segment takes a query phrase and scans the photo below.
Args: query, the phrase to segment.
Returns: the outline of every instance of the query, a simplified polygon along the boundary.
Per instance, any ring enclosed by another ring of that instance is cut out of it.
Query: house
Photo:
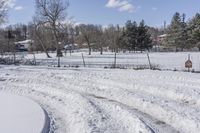
[[[167,34],[164,34],[160,35],[153,39],[153,46],[152,51],[165,51],[166,49],[164,45],[165,40],[166,40],[168,35]]]
[[[166,38],[167,38],[167,34],[163,34],[163,35],[158,36],[156,40],[158,45],[162,45]]]
[[[33,43],[33,41],[31,40],[25,40],[23,41],[16,42],[14,43],[15,45],[17,50],[21,52],[28,51],[30,50]]]
[[[77,49],[78,45],[79,44],[68,44],[64,46],[64,49],[67,50],[73,50]]]

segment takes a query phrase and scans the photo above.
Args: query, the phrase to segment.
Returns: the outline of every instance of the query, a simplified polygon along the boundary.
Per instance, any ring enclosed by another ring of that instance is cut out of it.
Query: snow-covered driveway
[[[175,72],[166,72],[145,70],[141,71],[127,70],[83,69],[63,69],[39,67],[15,67],[1,66],[0,71],[0,91],[8,92],[30,97],[39,103],[48,113],[51,120],[51,132],[60,133],[154,133],[174,133],[178,132],[185,133],[198,133],[200,129],[200,75],[196,74]]]

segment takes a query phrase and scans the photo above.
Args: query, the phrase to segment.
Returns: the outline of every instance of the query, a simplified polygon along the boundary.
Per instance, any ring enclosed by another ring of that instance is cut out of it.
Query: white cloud
[[[15,5],[14,10],[18,11],[23,10],[23,7],[21,6],[16,6]]]
[[[6,3],[9,8],[14,8],[15,4],[16,4],[16,0],[6,0]]]
[[[106,7],[111,8],[118,8],[119,11],[124,11],[133,12],[135,8],[133,4],[132,4],[127,0],[108,0],[108,4],[107,2]]]
[[[16,5],[16,0],[5,0],[6,2],[6,7],[9,8],[13,9],[17,11],[23,10],[24,9],[23,6],[20,6]]]

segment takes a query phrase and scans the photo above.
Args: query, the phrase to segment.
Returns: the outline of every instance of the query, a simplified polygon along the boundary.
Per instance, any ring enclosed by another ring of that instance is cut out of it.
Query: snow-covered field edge
[[[1,77],[6,80],[1,82],[1,90],[10,92],[16,94],[27,96],[37,101],[48,113],[52,121],[52,131],[58,133],[73,132],[71,133],[88,132],[92,132],[123,133],[136,131],[136,133],[140,131],[148,132],[167,133],[174,133],[178,132],[185,133],[197,133],[199,130],[199,118],[200,114],[199,109],[200,102],[199,97],[200,92],[199,87],[199,75],[190,73],[154,71],[146,70],[137,71],[131,70],[113,70],[99,69],[79,68],[75,69],[42,67],[14,66],[2,66],[1,71]]]

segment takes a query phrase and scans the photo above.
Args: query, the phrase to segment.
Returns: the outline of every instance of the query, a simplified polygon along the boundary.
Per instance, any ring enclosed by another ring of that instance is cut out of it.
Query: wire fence
[[[50,53],[50,54],[52,58],[46,58],[45,54],[43,53],[32,54],[24,53],[16,53],[15,55],[11,54],[5,54],[0,57],[0,64],[17,64],[28,65],[47,66],[51,66],[55,67],[58,66],[58,61],[60,61],[60,66],[63,67],[78,67],[101,68],[111,68],[132,69],[154,69],[165,70],[182,71],[186,71],[189,69],[185,68],[185,63],[188,59],[188,55],[190,55],[190,59],[192,62],[192,66],[191,71],[196,71],[196,72],[200,71],[200,53],[196,52],[191,53],[187,52],[177,53],[142,53],[117,53],[107,52],[102,55],[98,53],[93,53],[92,55],[88,55],[87,53],[80,52],[76,52],[69,55],[65,55],[59,59],[55,56],[57,54],[53,53]]]

